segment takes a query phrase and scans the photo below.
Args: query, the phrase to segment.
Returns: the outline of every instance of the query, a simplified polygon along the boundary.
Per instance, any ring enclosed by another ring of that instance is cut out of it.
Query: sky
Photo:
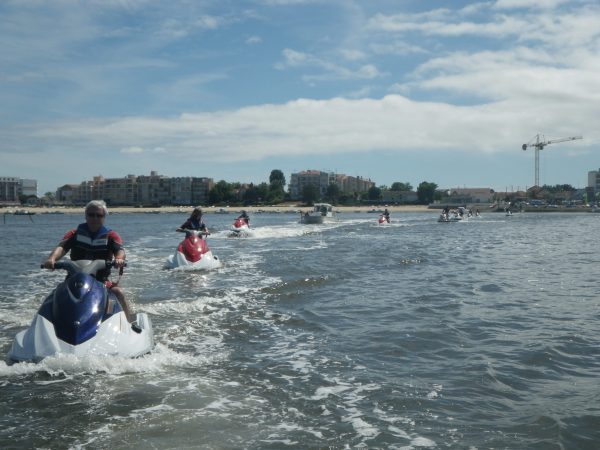
[[[522,144],[577,136],[583,139],[548,144],[540,153],[539,184],[570,184],[578,189],[587,186],[587,172],[600,169],[600,3],[596,0],[493,0],[489,1],[373,0],[1,0],[0,9],[0,175],[38,180],[39,194],[101,175],[108,179],[132,175],[196,176],[241,183],[268,181],[272,169],[281,170],[289,183],[291,173],[313,169],[369,178],[381,187],[399,181],[416,187],[425,180],[441,187],[488,187],[500,192],[530,188],[535,181],[534,147],[522,151]]]

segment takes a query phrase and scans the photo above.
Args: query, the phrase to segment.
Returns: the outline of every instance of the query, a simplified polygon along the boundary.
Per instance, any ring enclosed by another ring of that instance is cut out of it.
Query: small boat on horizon
[[[30,210],[22,209],[18,209],[13,212],[14,215],[24,215],[29,216],[34,215],[37,213],[33,212],[28,211]]]

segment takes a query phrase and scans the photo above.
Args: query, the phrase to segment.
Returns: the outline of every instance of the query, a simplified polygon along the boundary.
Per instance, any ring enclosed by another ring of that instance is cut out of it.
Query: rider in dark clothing
[[[86,222],[78,225],[78,227],[67,232],[57,246],[51,253],[43,264],[46,269],[54,269],[56,262],[70,251],[71,260],[110,260],[114,259],[114,263],[121,271],[125,264],[125,252],[122,245],[122,240],[118,233],[104,226],[104,222],[108,211],[104,201],[94,200],[86,205],[85,212]],[[110,269],[96,271],[96,278],[115,294],[129,322],[133,321],[134,317],[131,307],[125,298],[123,290],[118,286],[118,282],[109,281]]]
[[[238,217],[238,219],[240,219],[244,220],[247,225],[249,226],[250,219],[245,210],[242,210],[241,214]]]
[[[195,208],[190,216],[180,227],[175,230],[178,231],[183,232],[186,230],[193,230],[202,231],[208,233],[208,229],[202,220],[202,212],[201,208]]]

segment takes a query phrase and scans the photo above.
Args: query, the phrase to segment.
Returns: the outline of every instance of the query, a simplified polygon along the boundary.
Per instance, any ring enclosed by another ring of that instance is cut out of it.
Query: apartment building
[[[142,176],[128,175],[123,178],[105,178],[101,176],[94,177],[93,181],[85,181],[77,185],[64,185],[57,189],[56,196],[57,200],[66,204],[84,204],[94,199],[104,199],[109,206],[134,205],[154,206],[169,205],[193,205],[206,204],[208,200],[208,193],[214,184],[212,179],[208,178],[188,177],[179,177],[171,178],[152,171],[149,176],[141,175]]]
[[[589,171],[588,174],[588,183],[587,187],[593,190],[593,192],[600,192],[600,168],[599,170]]]
[[[20,196],[31,197],[37,197],[37,180],[31,179],[23,179],[16,177],[0,177],[0,203],[9,204],[20,204]]]
[[[19,202],[19,178],[13,177],[0,177],[0,202],[10,204]]]
[[[316,170],[307,170],[300,172],[291,174],[289,188],[290,198],[293,200],[298,200],[302,198],[302,193],[305,186],[311,184],[317,187],[321,196],[325,195],[330,184],[336,184],[339,188],[341,192],[356,194],[366,192],[376,184],[370,180],[359,177],[354,177],[342,174],[338,174]]]
[[[360,177],[355,177],[342,174],[336,174],[335,177],[335,184],[339,187],[340,191],[347,193],[360,193],[367,192],[370,188],[375,186],[375,183],[368,179]]]

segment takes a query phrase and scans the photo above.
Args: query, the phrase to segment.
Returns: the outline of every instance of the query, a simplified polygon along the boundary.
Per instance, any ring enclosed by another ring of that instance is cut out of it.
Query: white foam
[[[118,375],[128,373],[156,373],[164,371],[171,367],[202,367],[223,355],[192,355],[177,352],[161,344],[157,344],[151,353],[134,359],[114,356],[77,357],[73,355],[59,355],[46,358],[38,363],[30,363],[24,362],[7,365],[5,361],[0,361],[0,377],[9,377],[26,375],[44,371],[52,376],[63,376],[68,377],[76,375],[99,373],[107,373],[113,375]]]
[[[326,398],[331,395],[337,395],[342,392],[346,391],[352,388],[350,385],[339,385],[335,386],[320,387],[316,389],[314,396],[310,397],[313,400],[321,400]]]
[[[413,439],[412,438],[410,445],[414,447],[421,447],[432,448],[437,446],[437,444],[433,441],[427,438],[423,437],[417,437]]]
[[[350,421],[354,429],[360,436],[364,437],[373,438],[380,434],[379,429],[375,426],[370,424],[361,418],[357,417],[350,420]]]

